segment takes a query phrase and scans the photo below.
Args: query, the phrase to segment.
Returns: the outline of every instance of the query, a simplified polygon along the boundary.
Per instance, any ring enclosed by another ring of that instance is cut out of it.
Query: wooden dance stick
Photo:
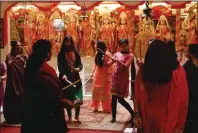
[[[99,51],[111,59],[114,60],[112,57],[102,51],[102,50],[98,48]],[[116,61],[123,65],[127,67],[124,63],[118,60]]]
[[[64,88],[61,89],[64,90],[74,85],[79,82],[80,82],[80,79],[76,81],[69,85],[64,87]]]
[[[84,87],[88,81],[93,77],[91,76],[89,76],[83,85]]]
[[[76,88],[76,85],[72,85],[73,83],[67,79],[65,80],[71,85]]]

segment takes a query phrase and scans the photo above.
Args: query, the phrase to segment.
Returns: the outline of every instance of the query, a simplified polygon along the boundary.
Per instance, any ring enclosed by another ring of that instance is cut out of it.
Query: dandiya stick
[[[76,81],[69,85],[64,87],[64,88],[61,89],[64,90],[74,85],[79,82],[80,82],[80,79]]]
[[[113,60],[113,58],[107,54],[102,51],[102,50],[98,48],[99,51],[108,57]],[[126,66],[123,62],[119,61],[118,62],[120,63],[125,66]]]
[[[76,88],[76,86],[71,84],[73,83],[67,79],[65,80],[71,85]]]
[[[93,77],[91,76],[89,76],[83,85],[84,87],[88,81]]]

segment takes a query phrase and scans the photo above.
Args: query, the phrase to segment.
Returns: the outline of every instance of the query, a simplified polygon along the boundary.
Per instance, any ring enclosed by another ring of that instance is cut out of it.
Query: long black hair
[[[170,40],[167,42],[168,45],[173,51],[176,58],[178,57],[176,50],[174,41]]]
[[[102,52],[98,51],[95,57],[95,64],[100,67],[102,67],[104,64],[104,54]],[[97,50],[99,48],[101,50],[105,53],[107,49],[107,48],[104,42],[99,40],[97,42]]]
[[[128,47],[129,45],[128,39],[122,38],[118,41],[118,45],[121,46],[122,44],[126,44]],[[129,49],[129,47],[127,51],[121,51],[121,53],[126,54],[130,53]]]
[[[166,43],[159,40],[154,39],[151,43],[149,48],[148,49],[145,57],[145,61],[142,68],[142,75],[143,79],[145,82],[158,83],[168,83],[172,78],[172,72],[179,66],[179,62],[178,62],[174,52]]]
[[[67,52],[76,51],[74,44],[73,38],[69,35],[66,35],[63,40],[61,47],[60,51],[61,49],[61,52]],[[70,45],[66,45],[65,42],[68,40],[70,40],[71,44]]]
[[[15,56],[20,53],[17,53],[17,48],[16,50],[17,44],[18,42],[14,40],[10,42],[11,44],[11,48],[12,46],[11,51],[11,55],[13,56]]]
[[[50,41],[45,40],[43,39],[39,39],[41,40],[37,40],[34,44],[32,49],[32,53],[30,55],[28,60],[27,61],[25,72],[25,78],[33,78],[34,76],[39,70],[41,66],[46,60],[51,52],[52,46],[50,42]]]
[[[189,54],[190,54],[196,58],[198,59],[198,44],[189,44],[188,50]]]

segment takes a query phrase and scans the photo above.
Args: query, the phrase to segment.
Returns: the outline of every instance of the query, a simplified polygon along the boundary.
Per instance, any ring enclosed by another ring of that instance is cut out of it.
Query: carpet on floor
[[[130,118],[130,115],[126,109],[119,104],[118,103],[117,110],[117,114],[116,116],[117,122],[113,123],[110,123],[110,121],[112,118],[111,113],[105,113],[100,110],[102,110],[100,106],[99,111],[100,112],[95,112],[94,113],[93,108],[90,107],[91,101],[92,100],[84,100],[84,104],[81,106],[80,115],[80,120],[82,123],[80,124],[75,121],[74,117],[75,113],[74,108],[72,111],[73,117],[73,121],[70,123],[68,123],[68,127],[71,128],[89,129],[107,130],[112,131],[123,131],[126,126],[127,125]],[[67,115],[66,116],[66,120],[68,120]]]
[[[68,133],[120,133],[120,131],[109,131],[105,130],[107,131],[103,130],[98,130],[84,129],[70,129]],[[5,127],[1,127],[0,129],[0,133],[20,133],[20,127],[6,126]]]
[[[95,131],[106,131],[110,133],[113,132],[122,132],[128,126],[128,122],[130,118],[130,115],[126,109],[119,104],[118,103],[117,110],[117,122],[113,123],[110,123],[111,118],[111,113],[105,113],[100,110],[102,110],[100,106],[99,111],[100,112],[93,112],[93,108],[90,107],[91,101],[92,100],[84,100],[82,107],[81,105],[80,116],[80,121],[83,123],[77,123],[74,118],[75,112],[73,108],[72,110],[73,118],[71,123],[67,123],[69,129],[78,131],[77,130],[81,131],[81,129],[85,130]],[[20,124],[18,125],[12,125],[6,124],[5,120],[4,119],[2,114],[1,117],[1,127],[5,128],[3,130],[9,130],[9,128],[17,129],[20,128]],[[67,112],[65,109],[65,113],[66,121],[68,120]],[[7,131],[6,132],[3,133],[7,133]],[[10,133],[12,133],[11,131]],[[15,133],[14,131],[13,133]]]

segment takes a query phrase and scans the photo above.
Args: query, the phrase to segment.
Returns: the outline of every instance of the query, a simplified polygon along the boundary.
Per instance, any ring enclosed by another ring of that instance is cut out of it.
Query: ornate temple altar
[[[109,2],[57,2],[53,3],[49,2],[44,3],[26,2],[16,2],[10,5],[6,10],[4,14],[4,21],[5,25],[4,32],[5,33],[4,40],[6,44],[8,41],[8,36],[10,36],[10,40],[16,40],[20,41],[31,51],[32,44],[37,40],[41,38],[50,40],[53,45],[53,55],[56,56],[59,51],[63,39],[65,35],[71,35],[74,41],[76,50],[79,51],[82,56],[94,56],[95,49],[94,46],[98,39],[102,40],[106,43],[108,50],[114,53],[117,51],[117,43],[120,38],[125,38],[129,39],[130,48],[139,58],[143,58],[148,47],[148,41],[154,37],[166,41],[170,39],[174,39],[176,43],[177,48],[180,49],[195,41],[197,29],[197,2],[182,2],[178,3],[170,2],[150,2],[149,5],[152,9],[152,16],[148,18],[144,16],[142,11],[145,5],[144,2]],[[10,20],[10,31],[6,32],[8,29],[8,20]],[[59,27],[59,21],[64,23],[64,27]]]

